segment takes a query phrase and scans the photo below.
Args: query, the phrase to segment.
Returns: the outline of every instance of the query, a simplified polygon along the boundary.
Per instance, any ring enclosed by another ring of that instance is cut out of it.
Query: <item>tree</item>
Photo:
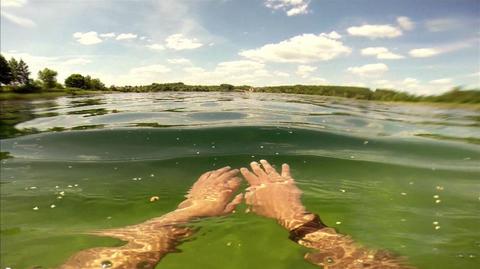
[[[0,53],[0,84],[2,84],[7,85],[11,83],[13,78],[10,66],[9,65],[5,58]]]
[[[20,60],[18,63],[18,66],[16,71],[17,75],[17,79],[20,85],[25,85],[29,84],[30,79],[29,81],[30,72],[27,64],[21,59]]]
[[[42,82],[43,88],[48,89],[55,88],[57,84],[57,81],[56,76],[59,74],[55,71],[47,68],[44,68],[44,69],[38,72],[38,77]]]
[[[65,81],[65,85],[66,87],[79,88],[81,89],[85,87],[85,78],[80,74],[71,74]]]
[[[90,75],[88,75],[84,77],[84,84],[82,88],[85,89],[91,89],[92,87],[91,83],[92,79]]]
[[[16,59],[12,57],[9,61],[8,64],[10,68],[12,77],[11,82],[13,84],[19,84],[18,77],[18,68],[19,64],[17,60]]]
[[[105,84],[100,81],[101,80],[97,78],[90,80],[90,89],[97,90],[102,90],[106,89]]]

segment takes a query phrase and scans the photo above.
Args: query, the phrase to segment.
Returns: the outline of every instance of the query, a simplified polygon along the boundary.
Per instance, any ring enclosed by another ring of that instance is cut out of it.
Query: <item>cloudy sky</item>
[[[353,85],[377,88],[395,88],[418,94],[438,94],[456,85],[480,87],[480,1],[474,0],[208,0],[1,0],[1,51],[4,56],[24,59],[29,64],[33,74],[45,67],[57,70],[62,80],[71,73],[89,74],[99,78],[107,84],[130,85],[181,81],[191,84],[217,84],[224,83],[253,85],[308,84]]]

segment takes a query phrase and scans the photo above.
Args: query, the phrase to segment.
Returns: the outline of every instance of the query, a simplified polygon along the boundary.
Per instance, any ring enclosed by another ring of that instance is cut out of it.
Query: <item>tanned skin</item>
[[[98,231],[92,234],[117,238],[127,242],[126,244],[120,247],[110,247],[94,248],[81,251],[68,259],[60,268],[65,269],[97,269],[101,268],[124,269],[154,269],[163,256],[170,252],[175,251],[175,247],[180,240],[192,234],[192,230],[183,226],[191,220],[206,217],[212,217],[230,214],[242,200],[242,193],[233,197],[240,184],[241,180],[237,177],[238,170],[227,167],[204,173],[191,188],[184,201],[179,204],[177,209],[161,217],[152,219],[139,224],[115,229]]]
[[[230,214],[242,200],[242,193],[232,197],[239,187],[241,181],[237,176],[239,171],[228,166],[217,170],[204,173],[192,187],[186,196],[186,200],[179,204],[177,209],[161,217],[152,219],[139,224],[115,229],[98,231],[92,234],[117,238],[127,242],[124,246],[112,248],[94,248],[81,251],[74,255],[64,264],[59,268],[64,269],[82,268],[87,269],[109,268],[122,269],[146,269],[155,268],[163,256],[173,251],[180,240],[192,234],[192,230],[184,226],[191,220],[206,217],[213,217]],[[357,244],[348,236],[337,233],[334,229],[326,226],[318,216],[307,211],[301,200],[301,190],[296,186],[295,181],[291,175],[289,165],[283,163],[280,174],[265,160],[261,160],[260,164],[254,161],[250,165],[251,170],[241,167],[240,172],[250,185],[246,190],[245,199],[250,211],[265,217],[275,219],[281,225],[290,232],[290,239],[315,251],[304,256],[306,260],[325,269],[355,269],[359,268],[382,269],[389,269],[412,268],[404,264],[404,260],[385,251],[368,249]]]
[[[301,190],[296,186],[295,181],[291,175],[289,165],[283,163],[280,174],[265,160],[260,160],[261,165],[255,161],[250,164],[251,171],[246,168],[240,168],[241,173],[250,185],[245,195],[246,202],[252,211],[258,215],[274,219],[291,233],[290,239],[308,248],[316,250],[315,252],[306,254],[304,259],[325,269],[351,269],[364,268],[389,269],[412,268],[403,264],[403,259],[384,251],[371,250],[358,245],[348,236],[337,233],[333,228],[329,228],[322,222],[318,216],[307,211],[301,201]]]

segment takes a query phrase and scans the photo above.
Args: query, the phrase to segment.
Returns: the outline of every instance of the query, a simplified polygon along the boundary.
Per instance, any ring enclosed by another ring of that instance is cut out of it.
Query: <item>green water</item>
[[[4,157],[1,166],[1,241],[0,258],[1,268],[53,268],[81,249],[102,246],[118,246],[123,243],[113,239],[83,235],[88,231],[135,224],[171,211],[181,201],[186,191],[202,172],[227,165],[238,167],[247,165],[250,161],[264,158],[278,165],[287,161],[304,194],[303,201],[309,210],[319,214],[324,222],[370,247],[386,249],[407,257],[411,264],[421,268],[478,268],[480,249],[480,145],[480,113],[474,110],[441,108],[402,104],[385,104],[307,96],[263,94],[176,93],[120,94],[29,102],[2,102],[1,150]],[[246,213],[243,205],[231,216],[195,221],[192,225],[200,229],[194,236],[179,246],[179,252],[167,255],[156,268],[317,268],[302,260],[307,250],[288,240],[288,233],[271,220]],[[159,195],[160,201],[149,203],[149,197]]]

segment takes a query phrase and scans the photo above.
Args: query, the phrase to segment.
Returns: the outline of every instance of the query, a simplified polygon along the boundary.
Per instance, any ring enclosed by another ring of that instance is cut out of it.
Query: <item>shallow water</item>
[[[186,191],[202,172],[227,165],[238,167],[263,157],[277,165],[287,161],[304,194],[303,200],[308,210],[318,213],[326,223],[369,247],[387,249],[407,257],[411,264],[421,268],[478,268],[480,261],[480,184],[480,111],[406,104],[365,102],[355,100],[296,95],[221,93],[148,93],[144,94],[115,94],[73,98],[67,97],[44,101],[11,101],[2,103],[1,149],[3,158],[1,168],[1,241],[0,258],[1,268],[54,268],[75,252],[89,247],[122,245],[118,240],[84,235],[88,231],[135,224],[170,211],[181,201]],[[273,221],[244,212],[244,205],[234,214],[226,217],[201,220],[191,224],[200,228],[193,237],[179,246],[180,252],[167,255],[157,268],[317,268],[302,260],[307,250],[288,240],[288,234]],[[158,202],[150,203],[149,198],[155,195],[161,197]]]

